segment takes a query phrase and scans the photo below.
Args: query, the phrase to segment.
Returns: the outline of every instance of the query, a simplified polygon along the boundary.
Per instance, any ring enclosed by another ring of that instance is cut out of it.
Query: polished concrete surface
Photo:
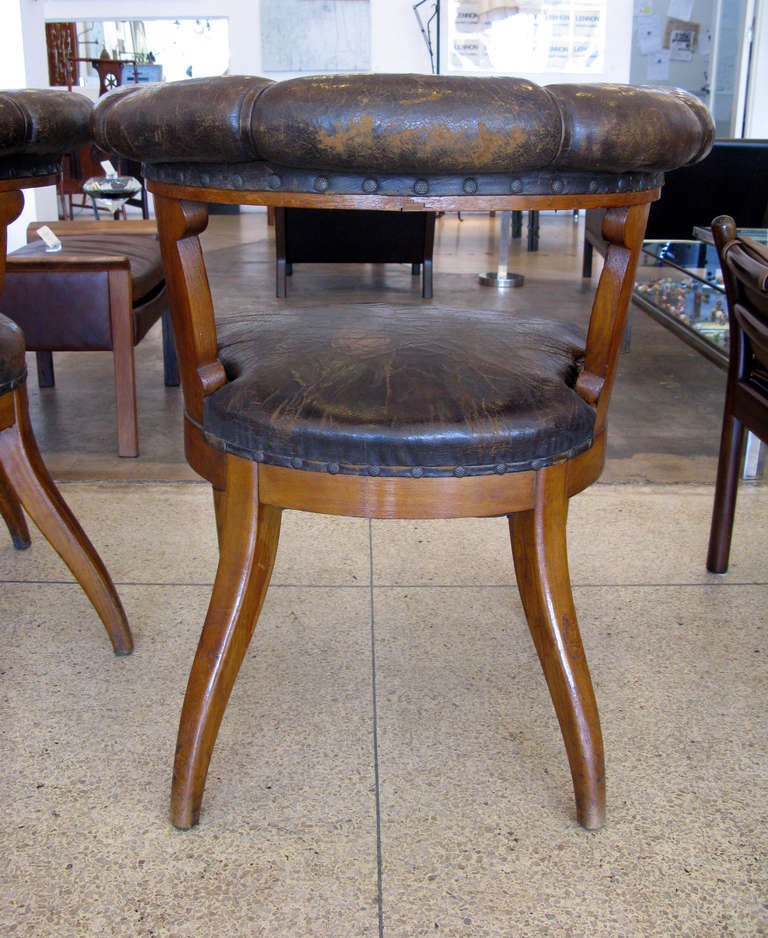
[[[215,570],[216,544],[210,492],[182,463],[179,391],[163,388],[158,335],[139,346],[141,457],[117,459],[109,355],[57,355],[57,389],[33,393],[33,418],[46,460],[113,575],[135,633],[136,651],[117,660],[93,611],[59,559],[36,532],[28,552],[0,543],[0,754],[0,934],[18,936],[196,936],[399,936],[607,936],[768,936],[767,504],[763,482],[742,485],[730,573],[717,578],[704,570],[723,378],[717,370],[637,311],[612,411],[610,455],[603,481],[571,502],[569,542],[575,600],[601,712],[607,757],[609,821],[599,834],[577,828],[563,745],[518,600],[504,519],[439,522],[373,522],[286,513],[271,591],[228,708],[212,763],[200,826],[182,834],[167,820],[170,773],[181,698]],[[579,276],[579,229],[569,218],[544,216],[538,255],[515,245],[511,266],[527,275],[525,287],[502,295],[477,285],[475,274],[495,266],[496,222],[474,216],[440,220],[434,303],[496,305],[523,313],[581,316],[590,297]],[[215,218],[205,241],[214,292],[222,316],[252,297],[274,304],[271,250],[263,214]],[[422,303],[409,267],[327,269],[298,265],[289,286],[289,302],[304,305],[372,299]]]

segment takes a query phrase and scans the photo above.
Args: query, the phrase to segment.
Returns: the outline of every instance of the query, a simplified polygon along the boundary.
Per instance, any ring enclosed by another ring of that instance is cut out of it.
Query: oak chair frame
[[[225,709],[265,597],[277,549],[282,509],[371,518],[438,518],[508,516],[514,565],[525,612],[560,725],[571,770],[578,822],[587,829],[601,828],[605,819],[605,782],[603,745],[596,702],[577,623],[567,563],[566,526],[568,499],[597,480],[604,464],[607,412],[649,206],[659,196],[659,188],[601,194],[416,197],[234,191],[149,180],[155,202],[185,403],[185,445],[189,465],[212,484],[220,551],[216,580],[182,708],[172,784],[171,817],[177,828],[189,828],[198,821],[210,758]],[[575,388],[596,411],[593,446],[570,460],[541,469],[492,476],[402,478],[337,475],[267,465],[218,450],[207,442],[202,431],[203,400],[227,382],[218,356],[214,311],[199,237],[206,228],[208,202],[395,210],[470,211],[608,208],[602,229],[608,248],[592,307],[584,367]]]

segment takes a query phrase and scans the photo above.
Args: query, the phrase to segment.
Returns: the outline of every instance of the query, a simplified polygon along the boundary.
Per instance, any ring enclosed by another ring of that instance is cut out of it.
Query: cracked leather
[[[515,320],[508,311],[473,311],[428,307],[402,308],[362,305],[252,313],[225,319],[219,330],[221,359],[230,382],[205,400],[204,427],[208,441],[220,448],[266,463],[341,474],[435,476],[492,474],[541,467],[574,455],[591,446],[595,412],[573,389],[580,368],[584,338],[578,327],[541,320]]]
[[[601,172],[665,171],[698,160],[708,152],[715,134],[710,114],[700,100],[684,92],[610,84],[537,85],[521,78],[500,77],[358,74],[304,77],[277,82],[258,77],[232,76],[155,85],[125,86],[101,98],[94,112],[94,132],[104,149],[148,163],[235,163],[258,161],[313,171],[445,174],[526,172],[531,170]]]

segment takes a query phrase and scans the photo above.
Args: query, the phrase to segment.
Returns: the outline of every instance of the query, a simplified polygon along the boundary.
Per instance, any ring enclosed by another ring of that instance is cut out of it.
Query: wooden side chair
[[[3,300],[3,311],[23,329],[28,350],[36,352],[39,387],[54,387],[53,351],[111,351],[113,357],[117,427],[117,449],[119,457],[139,456],[138,412],[134,349],[159,319],[162,323],[165,386],[178,386],[179,379],[161,255],[154,221],[132,220],[126,221],[47,223],[62,242],[62,250],[50,254],[36,234],[39,222],[28,228],[28,243],[8,255]]]
[[[106,568],[52,480],[38,450],[28,413],[24,336],[16,324],[0,314],[0,510],[17,550],[30,546],[30,538],[23,508],[68,566],[99,614],[117,655],[131,653],[132,637],[122,605]],[[0,305],[2,309],[8,225],[19,216],[25,201],[21,189],[55,184],[58,175],[61,153],[89,137],[92,105],[86,97],[52,90],[0,92]]]
[[[739,477],[743,458],[745,430],[753,432],[764,442],[768,442],[768,249],[745,237],[739,237],[733,217],[723,215],[713,219],[712,230],[720,261],[726,292],[729,321],[729,358],[720,447],[706,569],[716,573],[725,573],[728,569]]]
[[[603,748],[597,708],[577,623],[567,564],[566,523],[568,499],[598,479],[604,461],[608,407],[649,204],[659,195],[664,171],[706,155],[714,134],[710,115],[697,99],[682,92],[599,85],[558,85],[541,88],[523,79],[401,75],[344,75],[283,81],[231,76],[116,91],[97,102],[94,131],[102,148],[141,160],[155,201],[184,391],[186,448],[189,462],[213,487],[220,546],[217,575],[181,716],[171,797],[173,824],[184,829],[197,823],[216,734],[266,594],[284,509],[373,518],[434,518],[508,515],[518,588],[566,743],[580,825],[598,829],[605,820]],[[255,297],[248,311],[216,324],[199,237],[207,222],[208,202],[402,211],[467,211],[607,208],[602,231],[609,246],[584,344],[583,332],[553,319],[521,320],[505,311],[379,305],[264,311]]]

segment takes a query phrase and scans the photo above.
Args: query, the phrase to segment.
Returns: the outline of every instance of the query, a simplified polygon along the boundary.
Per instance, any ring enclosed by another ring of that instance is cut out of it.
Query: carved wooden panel
[[[49,83],[53,86],[70,85],[77,82],[76,67],[74,61],[77,57],[77,39],[76,24],[72,22],[46,22],[45,27],[49,76]]]

